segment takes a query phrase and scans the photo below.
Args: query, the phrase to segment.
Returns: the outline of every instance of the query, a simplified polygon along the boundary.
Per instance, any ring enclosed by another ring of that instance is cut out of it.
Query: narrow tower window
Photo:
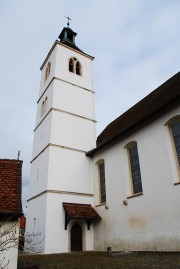
[[[47,96],[43,102],[42,101],[41,112],[41,116],[43,116],[43,115],[47,110],[48,100]]]
[[[76,64],[76,73],[77,75],[81,75],[81,67],[79,61],[77,61]]]
[[[46,81],[50,74],[51,64],[52,63],[48,62],[45,73],[45,76],[44,81]]]
[[[44,113],[44,110],[45,102],[43,100],[41,108],[41,117]]]
[[[67,31],[67,37],[68,41],[73,42],[73,34],[72,33],[68,33]]]
[[[71,58],[69,62],[69,71],[72,72],[73,72],[74,66],[74,62],[72,58]]]

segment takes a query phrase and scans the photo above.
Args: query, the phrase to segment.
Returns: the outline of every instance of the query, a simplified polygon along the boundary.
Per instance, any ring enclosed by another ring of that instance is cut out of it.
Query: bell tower
[[[70,238],[71,228],[76,221],[82,230],[82,250],[93,250],[93,228],[90,224],[92,220],[88,215],[84,218],[74,218],[65,211],[64,203],[68,209],[74,205],[87,205],[90,207],[93,201],[93,192],[92,183],[90,177],[90,165],[89,160],[85,153],[95,147],[96,143],[94,102],[94,93],[92,81],[92,65],[93,57],[85,53],[77,47],[75,43],[76,33],[67,25],[61,32],[59,36],[60,40],[55,42],[46,57],[41,67],[41,78],[39,96],[37,103],[37,112],[32,155],[27,213],[27,223],[26,232],[31,233],[40,233],[44,238],[41,243],[36,244],[38,249],[45,253],[50,253],[67,252],[71,250],[71,246]],[[42,240],[37,238],[37,242]]]

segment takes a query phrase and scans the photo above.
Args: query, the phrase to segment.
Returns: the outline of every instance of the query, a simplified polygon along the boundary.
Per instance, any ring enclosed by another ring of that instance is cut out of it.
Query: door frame
[[[83,223],[79,221],[71,221],[73,222],[69,224],[68,235],[68,244],[69,252],[71,252],[71,230],[73,225],[76,224],[77,224],[81,227],[82,231],[82,251],[85,251],[86,249],[86,243],[85,245],[86,239],[85,228]]]

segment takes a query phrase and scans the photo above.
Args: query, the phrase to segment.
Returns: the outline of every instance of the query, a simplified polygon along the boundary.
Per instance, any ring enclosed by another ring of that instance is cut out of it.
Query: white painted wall
[[[28,221],[26,222],[25,243],[25,251],[28,252],[36,253],[36,252],[40,253],[44,252],[45,248],[46,228],[46,220],[47,200],[47,195],[46,193],[43,195],[39,196],[32,200],[28,201],[27,211]]]
[[[91,203],[92,198],[84,195],[80,196],[77,194],[73,195],[66,193],[60,195],[57,193],[49,193],[47,200],[47,216],[48,216],[46,224],[46,232],[45,249],[45,253],[51,253],[70,252],[70,232],[71,226],[75,222],[71,220],[68,225],[67,230],[65,230],[65,214],[64,209],[62,205],[63,202],[76,203],[82,203],[87,204]],[[83,229],[83,250],[93,250],[93,229],[88,230],[86,222],[81,221],[81,225]]]
[[[54,72],[55,77],[57,77],[61,79],[82,87],[86,88],[90,90],[93,90],[92,77],[92,68],[91,64],[92,60],[88,57],[78,52],[73,50],[70,48],[59,43],[56,47],[57,51],[56,52],[55,73]],[[78,59],[81,64],[82,68],[82,76],[75,75],[74,73],[70,72],[69,71],[69,59],[71,58],[74,57]]]
[[[42,70],[39,97],[37,108],[36,126],[34,136],[33,151],[30,177],[29,198],[27,212],[27,221],[26,232],[32,233],[34,227],[34,219],[36,219],[36,231],[45,235],[45,240],[37,246],[45,253],[62,252],[66,252],[70,250],[70,230],[64,231],[64,210],[62,206],[62,202],[78,203],[92,203],[92,185],[89,159],[85,156],[85,152],[95,147],[96,143],[94,101],[94,95],[92,81],[92,69],[91,67],[92,59],[61,44],[57,43],[54,48]],[[93,228],[89,232],[85,223],[81,222],[83,230],[83,250],[93,250]],[[82,68],[82,76],[69,72],[69,58],[74,57],[80,61]],[[46,113],[41,117],[41,112],[42,102],[48,97],[48,105]],[[45,73],[46,67],[49,61],[51,62],[51,70],[48,79],[44,82]],[[70,229],[72,222],[71,220],[67,228]]]
[[[92,194],[92,190],[90,182],[90,178],[89,174],[90,166],[88,158],[86,157],[84,153],[74,151],[55,147],[52,147],[50,152],[49,161],[48,179],[49,178],[47,189],[54,190],[73,192],[85,193]]]
[[[1,221],[0,224],[0,250],[3,242],[6,242],[5,250],[0,252],[0,266],[2,266],[2,268],[15,269],[17,268],[18,249],[19,233],[19,220],[15,221],[7,221],[9,222]],[[16,239],[13,243],[11,239],[12,238],[16,238]],[[4,266],[7,264],[7,267]],[[4,235],[3,237],[3,233],[4,231]]]
[[[47,60],[42,70],[41,80],[40,84],[40,88],[39,97],[41,96],[53,77],[55,77],[60,78],[60,79],[88,89],[93,91],[92,74],[92,68],[91,64],[92,60],[87,56],[85,56],[85,54],[75,51],[72,49],[64,45],[59,42],[57,42],[54,48],[54,49]],[[78,76],[70,72],[69,71],[69,60],[72,56],[73,57],[77,58],[80,62],[82,66],[82,76]],[[46,69],[48,62],[51,62],[51,70],[50,75],[46,81],[44,82],[45,75]]]
[[[53,108],[62,109],[60,110],[64,111],[75,114],[75,115],[85,117],[89,119],[95,120],[94,105],[94,92],[77,86],[73,84],[69,83],[56,79],[54,82],[53,103]],[[80,77],[74,74],[72,75],[75,76]]]
[[[179,182],[178,171],[176,164],[168,127],[163,125],[172,117],[180,114],[180,107],[177,108],[136,132],[135,132],[115,145],[99,153],[93,158],[94,182],[95,203],[97,211],[103,219],[95,226],[94,233],[95,238],[94,245],[94,250],[105,250],[107,246],[111,246],[113,250],[145,250],[174,251],[180,251],[180,214],[180,198],[179,193],[180,189],[180,185],[174,185],[175,182]],[[129,172],[127,151],[124,147],[127,143],[136,140],[138,148],[143,190],[143,195],[127,199],[128,196],[132,195],[131,190],[131,181]],[[104,159],[105,163],[106,185],[107,204],[110,209],[106,209],[104,205],[99,205],[99,185],[98,172],[96,162],[100,159]],[[123,200],[128,200],[128,206],[123,204]]]
[[[51,143],[75,149],[84,151],[92,149],[95,145],[95,123],[81,118],[66,114],[67,113],[60,113],[55,111],[52,116],[51,135]]]
[[[29,198],[33,196],[38,194],[47,189],[48,170],[48,168],[47,164],[49,160],[49,148],[47,148],[38,156],[36,160],[31,163],[30,174],[29,187],[29,191],[28,196]]]
[[[38,127],[35,131],[34,134],[33,151],[32,155],[32,159],[33,159],[50,143],[51,133],[51,124],[52,116],[50,112],[45,119]]]

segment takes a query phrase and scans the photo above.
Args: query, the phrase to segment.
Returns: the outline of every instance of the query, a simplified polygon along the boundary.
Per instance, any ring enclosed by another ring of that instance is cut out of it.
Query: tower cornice
[[[55,49],[56,45],[59,45],[64,47],[70,50],[75,51],[75,52],[80,54],[92,60],[94,60],[95,57],[92,56],[87,54],[82,51],[78,50],[63,43],[57,40],[56,40],[48,53],[43,63],[40,68],[41,72],[42,70],[49,58],[54,49]]]

